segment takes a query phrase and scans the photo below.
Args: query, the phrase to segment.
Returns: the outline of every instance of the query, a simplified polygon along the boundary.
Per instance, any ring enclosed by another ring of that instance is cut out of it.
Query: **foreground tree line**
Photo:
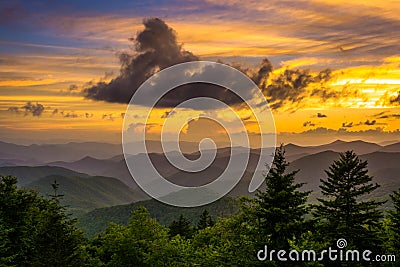
[[[332,164],[326,172],[327,178],[321,180],[322,198],[318,199],[318,205],[308,205],[307,200],[310,192],[301,191],[302,184],[295,183],[296,172],[287,172],[287,164],[282,146],[276,150],[273,166],[265,177],[265,187],[258,191],[255,198],[240,198],[240,212],[229,218],[220,218],[215,221],[205,210],[195,227],[181,215],[167,227],[160,224],[142,207],[132,211],[130,220],[127,225],[110,224],[107,229],[92,239],[87,239],[59,203],[60,197],[57,193],[57,183],[53,185],[55,192],[49,199],[38,196],[36,192],[18,189],[16,177],[0,177],[0,266],[290,266],[370,266],[365,262],[343,262],[326,260],[317,262],[286,262],[275,260],[260,261],[256,254],[267,245],[270,250],[310,250],[321,251],[329,247],[337,248],[337,240],[342,238],[347,241],[346,249],[369,250],[375,255],[395,255],[399,258],[400,244],[400,190],[393,192],[391,198],[394,208],[384,216],[380,208],[384,202],[369,199],[368,195],[379,187],[368,174],[366,162],[360,160],[356,154],[351,151],[340,154],[340,158]],[[387,262],[384,266],[399,266],[400,258],[396,262]]]

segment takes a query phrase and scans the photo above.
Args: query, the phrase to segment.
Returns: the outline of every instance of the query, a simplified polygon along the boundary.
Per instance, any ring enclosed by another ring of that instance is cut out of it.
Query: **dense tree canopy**
[[[310,193],[301,190],[303,184],[295,182],[297,171],[289,172],[282,146],[276,150],[274,162],[269,173],[265,175],[265,182],[263,187],[254,198],[240,198],[240,211],[227,218],[213,218],[207,210],[197,213],[197,219],[188,219],[183,215],[176,218],[167,226],[161,224],[142,206],[134,208],[127,224],[110,223],[104,231],[88,240],[75,225],[75,220],[69,218],[64,207],[60,206],[57,181],[53,183],[54,194],[49,195],[49,199],[39,196],[35,192],[17,188],[17,178],[0,176],[0,266],[258,266],[341,266],[341,262],[280,262],[276,260],[259,261],[257,254],[266,244],[270,249],[281,250],[301,250],[313,249],[318,252],[332,245],[338,238],[346,238],[349,248],[367,248],[376,253],[397,254],[400,249],[400,189],[390,196],[394,207],[384,220],[380,207],[382,202],[371,199],[369,194],[379,187],[373,181],[367,170],[367,162],[362,161],[351,151],[343,153],[326,171],[327,179],[321,179],[322,196],[318,199],[319,205],[313,206],[306,203]],[[343,263],[343,266],[365,266],[364,263]],[[310,213],[310,206],[314,207],[314,211]],[[397,266],[388,262],[386,266]]]
[[[36,192],[17,189],[17,179],[10,176],[0,176],[0,253],[0,265],[13,266],[67,266],[78,265],[82,263],[83,259],[82,253],[80,253],[81,246],[85,241],[81,232],[74,225],[74,220],[71,220],[65,215],[64,210],[57,202],[40,197]]]

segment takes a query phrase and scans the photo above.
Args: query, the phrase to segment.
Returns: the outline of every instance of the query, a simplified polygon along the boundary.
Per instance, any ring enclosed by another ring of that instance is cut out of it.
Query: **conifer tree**
[[[4,266],[79,266],[83,264],[83,260],[81,252],[81,245],[86,242],[81,231],[76,228],[75,221],[68,218],[63,209],[57,202],[38,196],[36,192],[17,188],[17,179],[13,177],[9,176],[4,177],[0,175],[0,265]]]
[[[59,184],[56,179],[55,179],[53,183],[52,185],[51,183],[51,185],[53,189],[53,194],[51,194],[49,195],[50,199],[58,204],[59,204],[61,199],[64,195],[58,193],[59,185]]]
[[[373,200],[365,200],[367,196],[380,186],[372,183],[372,177],[368,175],[367,165],[367,161],[361,161],[353,151],[349,151],[340,154],[339,160],[334,161],[327,171],[326,169],[327,180],[321,180],[321,187],[323,198],[318,198],[320,204],[316,206],[316,210],[314,214],[321,222],[321,233],[325,242],[332,243],[341,238],[346,239],[349,246],[361,249],[375,249],[379,248],[379,242],[377,234],[377,230],[379,226],[379,222],[382,218],[382,213],[377,208],[384,203]]]
[[[215,223],[207,210],[204,210],[202,214],[200,216],[199,220],[197,224],[197,229],[199,230],[204,229],[208,227],[213,226]]]
[[[400,251],[400,190],[399,190],[390,195],[392,201],[394,205],[394,210],[390,211],[389,212],[390,225],[390,229],[393,235],[391,238],[392,238],[393,242],[393,247],[394,251]]]
[[[290,249],[289,241],[302,232],[304,225],[304,217],[307,212],[306,201],[310,192],[302,192],[298,190],[305,184],[301,183],[295,183],[295,176],[298,171],[287,172],[288,163],[285,158],[285,152],[282,144],[280,147],[276,149],[273,164],[265,178],[266,191],[258,191],[255,198],[252,202],[252,208],[248,210],[254,214],[258,223],[258,230],[256,234],[261,245],[267,244],[277,249]]]
[[[193,229],[189,220],[188,220],[181,214],[177,220],[172,221],[172,222],[169,227],[170,231],[170,235],[171,237],[175,236],[179,234],[182,237],[189,238],[191,237],[193,233]]]

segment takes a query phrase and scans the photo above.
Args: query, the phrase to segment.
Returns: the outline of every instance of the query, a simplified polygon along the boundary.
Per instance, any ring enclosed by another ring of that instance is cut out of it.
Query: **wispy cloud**
[[[26,116],[30,114],[37,117],[41,116],[45,108],[42,104],[36,102],[36,104],[33,104],[32,102],[28,102],[23,106],[20,108],[24,110],[24,115]],[[17,107],[12,107],[8,110],[12,111],[19,110],[15,108]]]

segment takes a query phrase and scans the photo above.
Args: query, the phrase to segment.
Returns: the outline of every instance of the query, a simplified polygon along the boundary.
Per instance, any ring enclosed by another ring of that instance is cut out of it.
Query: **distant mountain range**
[[[96,158],[103,159],[109,158],[122,153],[121,145],[115,144],[92,142],[77,143],[73,142],[65,144],[50,144],[36,145],[36,144],[27,146],[1,142],[0,140],[0,164],[4,166],[4,162],[7,162],[13,165],[17,165],[21,164],[21,161],[29,165],[35,165],[59,160],[64,161],[73,161],[89,155]]]
[[[0,141],[0,166],[23,166],[21,165],[31,166],[60,161],[69,162],[77,161],[88,157],[102,160],[107,159],[114,161],[122,160],[122,146],[118,144],[91,142],[81,142],[83,143],[72,142],[64,144],[20,145]],[[400,152],[400,142],[395,143],[391,143],[385,146],[380,145],[359,140],[348,142],[338,140],[332,143],[316,146],[301,146],[289,143],[285,145],[286,153],[287,158],[291,161],[304,156],[329,150],[337,152],[342,152],[346,150],[353,150],[358,154],[365,154],[378,151],[387,152]],[[154,141],[148,141],[147,144],[148,151],[140,151],[137,143],[130,144],[129,154],[135,155],[143,153],[148,153],[161,154],[163,151],[160,142]],[[198,150],[198,143],[185,142],[181,142],[182,152],[186,154],[196,154]],[[243,147],[224,148],[222,145],[227,144],[220,144],[219,149],[221,153],[229,153],[231,149],[235,152],[245,151]]]
[[[338,140],[331,143],[318,146],[300,146],[293,144],[289,144],[285,145],[286,154],[288,161],[293,161],[304,156],[326,151],[343,152],[348,150],[352,150],[359,155],[370,153],[382,150],[386,148],[386,147],[380,145],[359,140],[355,141],[347,142]],[[398,150],[393,152],[400,152],[400,143],[396,143],[398,144]],[[394,146],[390,145],[388,146]]]
[[[0,142],[0,174],[17,176],[19,182],[19,186],[37,190],[44,196],[52,193],[51,183],[55,180],[60,184],[60,193],[64,195],[64,202],[74,214],[82,214],[93,209],[147,200],[149,196],[142,191],[132,178],[125,162],[120,145],[97,143],[75,143],[48,145],[38,145],[24,146]],[[338,140],[331,143],[318,146],[301,146],[293,144],[285,145],[286,157],[290,163],[289,170],[300,170],[296,176],[296,181],[306,183],[302,190],[314,190],[310,200],[314,202],[319,193],[320,179],[326,178],[325,171],[339,157],[339,153],[348,150],[353,150],[364,160],[368,160],[368,167],[370,174],[374,176],[374,181],[382,185],[371,197],[387,199],[389,194],[400,187],[400,142],[382,145],[361,141],[346,142]],[[209,168],[197,173],[190,173],[176,168],[170,164],[164,153],[157,153],[159,143],[154,142],[150,144],[153,152],[147,154],[143,153],[133,153],[127,158],[138,163],[138,168],[144,165],[145,159],[149,157],[160,173],[170,181],[180,185],[189,186],[196,186],[209,183],[219,176],[225,169],[230,159],[247,151],[245,147],[219,148],[215,159]],[[261,176],[264,168],[256,169],[261,149],[251,149],[249,162],[242,178],[235,188],[230,192],[228,196],[250,195],[247,189],[254,172],[256,176]],[[186,149],[185,157],[189,159],[197,159],[200,155],[198,151],[194,150],[194,144],[185,143]],[[238,177],[243,170],[234,165],[231,173],[232,179]],[[146,178],[149,184],[154,183],[154,178],[150,175]],[[176,157],[177,152],[168,152],[170,157]],[[211,153],[209,149],[202,153]]]
[[[299,170],[296,176],[297,181],[306,183],[303,189],[319,191],[320,179],[326,178],[325,170],[327,170],[334,160],[339,159],[339,153],[332,151],[325,151],[314,154],[305,156],[292,162],[289,167],[289,170]],[[393,191],[400,187],[400,152],[373,152],[366,154],[360,155],[360,159],[368,161],[368,166],[369,174],[374,177],[374,181],[382,185],[391,185]]]
[[[391,144],[387,146],[382,146],[372,143],[361,141],[345,142],[339,140],[329,144],[318,146],[308,146],[304,147],[292,144],[285,145],[286,156],[287,160],[292,162],[290,170],[301,169],[297,176],[299,181],[307,183],[305,189],[315,190],[319,190],[319,179],[326,177],[323,170],[327,169],[332,162],[339,157],[338,153],[347,150],[353,150],[364,159],[368,160],[371,174],[380,174],[384,175],[376,178],[385,183],[391,176],[396,175],[397,166],[396,162],[400,162],[400,143]],[[218,150],[216,158],[210,167],[201,172],[191,174],[180,170],[171,165],[163,154],[152,153],[148,154],[152,161],[162,175],[172,182],[186,186],[196,186],[209,183],[216,178],[223,172],[229,161],[231,148],[224,148]],[[78,172],[87,173],[91,175],[100,175],[118,178],[132,188],[137,188],[127,168],[123,156],[117,156],[110,159],[102,160],[89,157],[86,157],[74,162],[52,162],[47,164],[54,166],[58,166],[70,169]],[[247,186],[254,171],[261,175],[264,168],[255,170],[258,160],[259,150],[251,150],[249,163],[243,178],[238,187],[233,190],[232,195],[239,195],[244,194],[247,190]],[[232,148],[233,155],[244,153],[245,148],[237,147]],[[145,161],[146,154],[131,155],[139,162]],[[192,159],[198,157],[198,152],[184,155]],[[234,173],[240,173],[241,169],[237,169]],[[149,183],[152,181],[152,177],[148,177]],[[389,168],[388,163],[393,163]],[[397,180],[395,176],[392,180]]]
[[[5,176],[10,175],[18,178],[18,185],[21,186],[37,181],[47,176],[51,175],[55,175],[65,177],[79,177],[86,178],[90,175],[64,168],[60,167],[50,166],[11,166],[9,167],[0,167],[0,174]]]
[[[60,167],[80,173],[95,176],[103,176],[117,178],[134,190],[145,199],[145,194],[138,187],[132,178],[126,164],[119,145],[95,143],[72,143],[57,145],[40,145],[22,146],[0,142],[0,157],[5,155],[9,157],[0,159],[0,166],[35,166],[42,165]],[[359,140],[350,142],[338,140],[331,143],[318,146],[300,146],[293,144],[285,144],[286,157],[288,161],[293,162],[291,168],[301,170],[298,176],[300,180],[308,183],[307,188],[318,190],[319,179],[324,177],[324,171],[338,156],[336,152],[342,152],[346,150],[352,150],[361,156],[371,154],[368,159],[372,172],[383,174],[385,179],[389,179],[389,176],[395,175],[397,166],[390,168],[386,166],[388,161],[397,160],[397,155],[386,154],[400,152],[400,142],[384,146]],[[223,172],[229,161],[231,152],[235,155],[246,152],[246,148],[240,147],[218,149],[216,159],[210,167],[201,172],[189,174],[176,168],[169,163],[164,154],[160,153],[139,154],[131,155],[141,167],[146,159],[148,155],[160,173],[170,181],[181,185],[192,186],[206,184],[216,178]],[[257,172],[259,176],[264,169],[254,170],[261,150],[252,149],[249,162],[243,180],[248,183],[253,173]],[[241,182],[242,188],[237,188],[231,193],[234,195],[246,192],[245,183]],[[200,156],[198,152],[184,154],[188,158],[194,159]],[[52,169],[52,174],[58,175],[57,169]],[[35,177],[43,177],[39,174],[31,174]],[[153,178],[149,175],[148,179],[150,184]],[[239,168],[233,174],[242,172]],[[155,147],[158,143],[154,142],[150,144]],[[170,156],[174,157],[174,152],[169,152]],[[63,176],[71,176],[70,173]],[[190,144],[186,142],[187,147]]]

